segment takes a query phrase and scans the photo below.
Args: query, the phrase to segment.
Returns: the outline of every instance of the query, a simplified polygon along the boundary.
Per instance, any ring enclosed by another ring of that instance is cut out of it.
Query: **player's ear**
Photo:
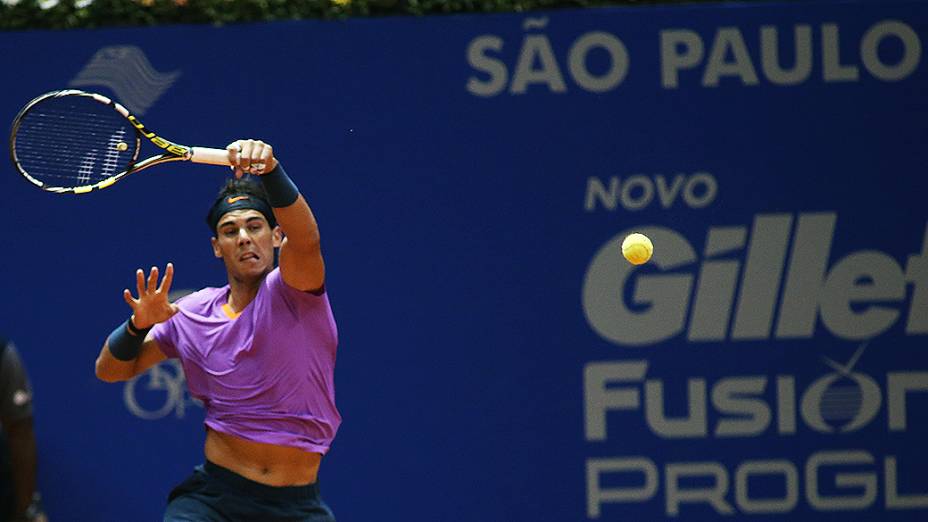
[[[218,241],[216,237],[212,237],[210,241],[211,241],[211,245],[213,250],[214,256],[217,258],[221,258],[222,256],[221,252],[219,248]]]
[[[281,246],[283,239],[283,231],[279,225],[273,228],[273,244],[274,248],[278,248]]]

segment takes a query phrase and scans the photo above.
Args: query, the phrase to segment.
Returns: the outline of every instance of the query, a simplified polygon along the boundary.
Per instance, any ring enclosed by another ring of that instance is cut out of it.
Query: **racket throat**
[[[190,160],[192,153],[191,148],[186,146],[175,143],[158,136],[153,132],[149,130],[133,115],[129,115],[128,119],[133,126],[139,133],[142,136],[150,140],[156,146],[175,156],[180,160]]]

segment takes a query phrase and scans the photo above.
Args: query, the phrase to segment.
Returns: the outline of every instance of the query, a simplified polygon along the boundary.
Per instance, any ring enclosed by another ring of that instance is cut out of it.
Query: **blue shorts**
[[[227,469],[206,461],[204,465],[197,466],[190,477],[173,489],[169,497],[163,522],[236,522],[240,521],[285,522],[335,522],[334,515],[321,499],[317,484],[289,487],[275,487],[252,481]]]

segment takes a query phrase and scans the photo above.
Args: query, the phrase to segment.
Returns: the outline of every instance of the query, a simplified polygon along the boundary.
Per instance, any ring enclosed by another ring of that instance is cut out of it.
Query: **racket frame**
[[[74,89],[65,89],[48,92],[33,99],[20,110],[13,122],[9,146],[11,160],[19,173],[30,182],[45,191],[60,194],[68,193],[75,194],[83,194],[111,186],[121,179],[131,174],[159,164],[176,161],[190,161],[197,163],[228,166],[229,162],[227,150],[198,147],[190,147],[176,143],[161,137],[147,128],[121,104],[103,95]],[[91,184],[67,187],[48,184],[30,175],[22,166],[16,154],[16,137],[23,118],[38,104],[48,99],[67,96],[81,96],[90,98],[96,102],[108,106],[129,121],[135,130],[136,147],[126,170]],[[137,162],[143,137],[165,152]]]

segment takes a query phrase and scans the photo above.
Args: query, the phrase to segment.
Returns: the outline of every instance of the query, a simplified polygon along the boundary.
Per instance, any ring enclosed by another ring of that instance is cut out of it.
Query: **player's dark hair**
[[[263,214],[272,228],[277,224],[269,203],[267,193],[261,184],[252,182],[244,178],[240,179],[234,178],[228,180],[220,190],[206,217],[206,222],[212,232],[216,233],[216,227],[221,216],[232,210],[244,209],[248,208],[256,210]],[[240,196],[248,196],[244,199]]]
[[[225,184],[221,188],[214,202],[216,202],[229,196],[241,195],[244,194],[256,197],[262,200],[269,205],[267,194],[263,186],[259,183],[253,182],[246,178],[232,178],[227,180]]]

